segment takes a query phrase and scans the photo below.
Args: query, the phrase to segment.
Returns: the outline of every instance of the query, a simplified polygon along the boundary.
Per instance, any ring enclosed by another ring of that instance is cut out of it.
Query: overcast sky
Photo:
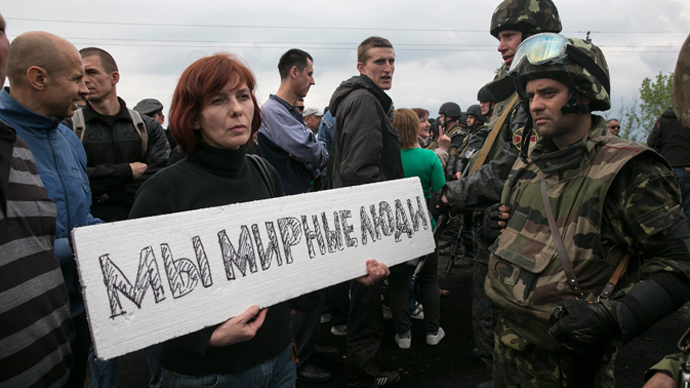
[[[387,38],[396,46],[396,68],[392,88],[389,93],[397,107],[420,107],[430,110],[434,117],[443,101],[456,101],[463,110],[475,103],[478,89],[492,78],[501,61],[496,40],[488,33],[492,12],[501,1],[472,0],[386,1],[381,0],[317,1],[304,0],[206,1],[144,1],[119,0],[115,2],[74,0],[0,0],[0,11],[7,22],[7,34],[10,40],[23,32],[35,30],[47,31],[66,38],[78,48],[97,46],[109,51],[117,61],[121,77],[117,90],[131,108],[140,99],[152,97],[162,101],[167,112],[175,85],[182,71],[197,58],[221,51],[231,52],[243,58],[256,75],[258,82],[257,96],[261,105],[279,86],[278,59],[287,49],[295,47],[306,50],[313,56],[316,82],[306,99],[306,105],[323,109],[339,82],[356,74],[356,47],[366,36],[377,35]],[[594,43],[603,49],[611,71],[613,109],[603,114],[610,117],[618,116],[622,101],[629,104],[636,95],[643,78],[674,71],[679,50],[690,29],[690,3],[686,0],[556,0],[566,36],[584,38],[589,30]]]

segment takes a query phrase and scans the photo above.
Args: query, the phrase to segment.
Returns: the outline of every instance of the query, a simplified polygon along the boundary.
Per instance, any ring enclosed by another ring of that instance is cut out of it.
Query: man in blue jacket
[[[306,192],[311,188],[311,182],[326,165],[328,158],[328,153],[323,143],[319,142],[313,132],[306,126],[302,114],[294,108],[298,98],[306,96],[311,86],[315,84],[313,76],[313,60],[310,54],[300,49],[291,49],[282,55],[279,61],[278,67],[281,78],[281,83],[276,95],[270,95],[268,101],[261,107],[264,117],[261,127],[258,132],[261,155],[269,161],[278,171],[282,179],[283,188],[286,195],[298,194]]]
[[[316,135],[306,126],[302,113],[297,111],[295,106],[299,99],[305,97],[314,81],[313,74],[313,59],[309,53],[299,49],[290,49],[281,56],[278,65],[281,81],[279,88],[275,95],[270,95],[268,100],[261,108],[264,118],[258,133],[260,154],[280,173],[284,194],[289,195],[304,193],[310,190],[312,181],[326,165],[328,157],[324,144],[316,140]],[[294,311],[291,316],[291,331],[297,347],[297,378],[302,381],[313,383],[324,382],[331,378],[331,374],[308,362],[315,349],[318,336],[323,292],[319,291],[314,295],[319,303],[317,307],[308,312]],[[318,348],[326,353],[334,353],[335,349]]]
[[[72,250],[70,233],[73,228],[102,222],[90,215],[91,195],[86,169],[86,155],[79,140],[70,129],[60,124],[62,119],[73,115],[78,103],[87,91],[84,81],[84,71],[79,53],[71,43],[57,36],[43,32],[27,32],[15,38],[10,47],[7,72],[10,86],[0,91],[0,120],[15,128],[18,136],[26,142],[34,156],[39,175],[50,198],[56,203],[57,211],[54,252],[59,261],[68,291],[70,303],[70,314],[74,322],[76,338],[72,348],[75,360],[75,365],[66,386],[83,386],[88,352],[91,343],[74,255]]]

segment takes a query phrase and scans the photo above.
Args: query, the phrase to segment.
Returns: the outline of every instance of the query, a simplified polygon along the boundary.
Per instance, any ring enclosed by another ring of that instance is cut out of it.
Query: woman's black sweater
[[[162,170],[145,182],[138,191],[129,218],[137,218],[269,198],[270,192],[260,173],[252,162],[245,156],[246,148],[242,147],[238,150],[222,150],[200,143],[194,155]],[[242,372],[257,364],[272,358],[287,347],[291,341],[289,330],[289,308],[286,302],[269,307],[265,321],[253,339],[247,342],[221,347],[207,346],[215,326],[165,342],[162,348],[160,358],[163,368],[182,374],[196,376],[212,374],[233,374]],[[282,193],[279,175],[269,166],[278,193]]]

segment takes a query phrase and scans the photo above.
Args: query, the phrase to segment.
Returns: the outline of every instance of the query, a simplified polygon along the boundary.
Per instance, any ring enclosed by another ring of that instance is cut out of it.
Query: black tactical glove
[[[602,348],[620,337],[620,329],[616,320],[611,311],[612,308],[601,303],[570,299],[564,300],[561,306],[557,307],[551,315],[549,333],[552,337],[563,344],[577,354],[581,354],[596,348]]]
[[[443,214],[448,214],[451,209],[450,205],[442,201],[443,188],[436,193],[432,195],[429,201],[429,210],[433,218],[438,221],[439,216]]]
[[[505,221],[498,218],[499,213],[498,208],[504,204],[497,203],[487,208],[484,214],[483,221],[482,232],[481,236],[486,243],[490,245],[498,238],[503,227],[498,224],[499,221]]]

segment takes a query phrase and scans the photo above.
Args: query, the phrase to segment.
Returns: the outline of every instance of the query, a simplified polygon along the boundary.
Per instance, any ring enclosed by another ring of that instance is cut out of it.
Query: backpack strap
[[[82,109],[77,109],[72,118],[72,129],[76,136],[83,142],[84,132],[85,134],[85,123],[84,114]]]
[[[135,130],[139,136],[141,141],[141,150],[142,160],[146,159],[148,148],[148,133],[145,125],[140,113],[129,108],[127,109],[134,126]]]
[[[259,172],[265,185],[266,185],[269,190],[270,195],[274,198],[279,196],[276,189],[276,186],[269,169],[268,168],[266,160],[261,157],[257,155],[251,154],[245,154],[251,162],[252,161],[255,166]]]
[[[479,155],[471,169],[470,174],[474,172],[480,168],[484,163],[504,123],[515,106],[518,99],[517,92],[511,101],[510,101],[501,115],[498,119],[488,136],[481,150]]]
[[[141,150],[142,160],[146,159],[148,148],[148,133],[144,122],[140,113],[128,108],[128,112],[133,123],[135,131],[136,131],[141,141]],[[72,119],[72,130],[82,143],[85,133],[86,128],[84,114],[82,108],[74,112]]]

